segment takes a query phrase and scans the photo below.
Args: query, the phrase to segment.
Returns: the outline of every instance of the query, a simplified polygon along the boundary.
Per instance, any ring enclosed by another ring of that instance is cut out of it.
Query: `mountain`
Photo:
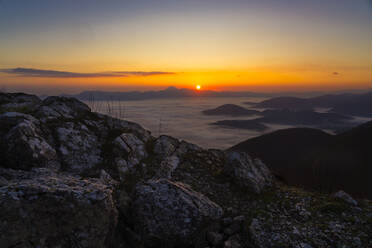
[[[268,168],[262,161],[243,152],[204,149],[193,144],[168,136],[156,137],[136,123],[93,112],[87,105],[73,98],[51,96],[42,100],[32,95],[20,94],[0,94],[0,247],[117,248],[130,247],[154,248],[243,247],[291,247],[369,247],[372,239],[372,201],[365,199],[356,199],[342,190],[329,195],[289,187],[276,180]],[[365,126],[342,135],[343,139],[353,145],[361,138],[362,145],[369,145],[371,136],[364,136],[371,127]],[[284,146],[277,143],[284,152]],[[369,147],[363,150],[359,155],[367,151]],[[321,132],[320,136],[329,137]]]
[[[203,114],[208,115],[217,115],[234,116],[232,117],[241,116],[250,116],[259,114],[261,112],[254,110],[250,110],[240,106],[232,104],[225,104],[213,109],[210,109],[202,111]]]
[[[294,185],[313,190],[319,190],[323,192],[331,192],[341,188],[356,195],[364,197],[372,197],[372,184],[370,178],[372,171],[372,157],[369,149],[372,145],[372,122],[369,122],[337,135],[331,135],[316,129],[297,128],[291,129],[281,130],[245,141],[236,145],[229,149],[232,151],[244,151],[255,157],[260,157],[276,175],[290,185]]]
[[[67,97],[74,97],[80,100],[87,101],[99,101],[126,100],[124,101],[137,100],[160,99],[167,98],[197,97],[242,97],[263,96],[268,95],[263,93],[243,92],[216,91],[206,90],[199,91],[188,89],[180,89],[171,86],[163,90],[155,91],[137,91],[119,92],[97,91],[84,91],[78,94],[71,95],[67,94],[61,95]]]
[[[241,129],[250,129],[262,131],[267,127],[263,124],[274,124],[287,125],[300,126],[315,127],[315,128],[332,130],[337,131],[348,129],[358,124],[349,121],[353,119],[353,118],[340,114],[334,113],[320,113],[309,110],[300,110],[278,109],[266,110],[261,112],[253,110],[256,115],[261,115],[261,117],[249,120],[224,120],[215,122],[211,124],[222,126]],[[212,113],[228,113],[228,111],[222,111],[221,107],[216,109],[207,111],[212,111]],[[239,109],[239,113],[243,116],[244,110]],[[231,113],[235,113],[232,110]]]
[[[372,108],[369,106],[372,106],[372,91],[367,93],[359,94],[352,94],[348,93],[336,95],[326,95],[315,97],[309,98],[287,97],[277,97],[266,100],[259,103],[248,103],[252,105],[257,108],[270,108],[279,109],[302,110],[310,110],[316,108],[330,108],[332,112],[349,115],[367,117],[372,117]]]

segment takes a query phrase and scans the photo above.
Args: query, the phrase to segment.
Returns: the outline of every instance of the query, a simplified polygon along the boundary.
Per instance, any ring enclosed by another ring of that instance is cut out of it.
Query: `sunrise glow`
[[[22,5],[11,1],[2,1],[0,11],[0,30],[1,36],[0,55],[0,86],[19,91],[42,91],[46,93],[60,93],[77,92],[88,89],[95,90],[149,90],[163,89],[171,85],[180,88],[195,89],[194,81],[201,81],[212,90],[285,91],[330,90],[372,88],[372,30],[372,10],[367,1],[357,1],[341,0],[334,4],[329,1],[257,1],[197,1],[191,0],[183,3],[165,0],[156,5],[123,1],[94,1],[93,5],[85,1],[41,1],[36,4],[24,0]]]

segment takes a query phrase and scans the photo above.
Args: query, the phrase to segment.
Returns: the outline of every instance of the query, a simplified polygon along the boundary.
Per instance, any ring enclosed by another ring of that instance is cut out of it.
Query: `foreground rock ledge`
[[[104,247],[117,223],[117,211],[112,198],[112,187],[103,183],[97,179],[88,179],[84,180],[68,175],[57,174],[46,169],[36,169],[30,172],[7,170],[0,170],[1,175],[6,178],[7,184],[0,188],[0,207],[1,211],[0,228],[0,247]]]
[[[167,136],[154,137],[139,125],[135,123],[92,112],[87,105],[75,99],[63,97],[49,97],[42,101],[38,97],[20,93],[14,94],[0,94],[0,247],[60,248],[79,247],[115,248],[134,247],[235,247],[289,247],[293,248],[330,247],[372,247],[372,203],[366,199],[355,201],[345,193],[332,196],[322,195],[287,187],[274,181],[272,174],[259,159],[254,159],[244,153],[227,152],[219,150],[207,150],[192,144]]]

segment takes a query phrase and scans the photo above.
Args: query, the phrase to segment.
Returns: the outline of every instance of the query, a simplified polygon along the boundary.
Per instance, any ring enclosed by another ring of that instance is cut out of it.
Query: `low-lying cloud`
[[[175,74],[174,72],[154,71],[113,71],[109,72],[89,73],[84,73],[64,71],[48,70],[28,68],[22,68],[18,68],[0,69],[0,72],[10,74],[26,77],[36,77],[59,78],[84,78],[107,77],[125,77],[136,76],[140,77],[160,75],[164,75]]]

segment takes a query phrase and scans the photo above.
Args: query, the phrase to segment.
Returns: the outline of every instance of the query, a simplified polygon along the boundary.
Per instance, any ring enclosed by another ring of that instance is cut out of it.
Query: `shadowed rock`
[[[162,237],[162,242],[166,241],[174,245],[191,244],[193,241],[192,236],[206,224],[210,220],[214,220],[218,219],[222,216],[223,212],[222,208],[210,200],[206,196],[194,191],[188,186],[184,184],[161,179],[156,181],[149,181],[143,184],[138,185],[136,188],[133,206],[133,211],[138,224],[137,227],[144,239],[145,243],[150,242],[161,242],[158,237]]]
[[[0,173],[8,178],[8,185],[0,187],[0,247],[105,247],[111,231],[115,228],[117,220],[117,213],[112,196],[112,188],[97,179],[82,180],[74,176],[58,174],[44,169],[40,169],[29,172],[6,170],[0,169]]]

